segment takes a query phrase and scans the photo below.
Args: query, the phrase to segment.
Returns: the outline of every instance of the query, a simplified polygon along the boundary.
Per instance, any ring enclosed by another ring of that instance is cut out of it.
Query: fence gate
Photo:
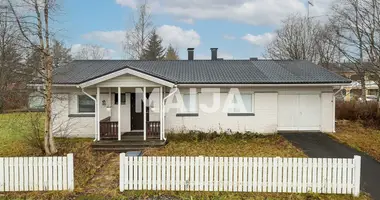
[[[305,193],[311,192],[317,193],[352,194],[357,197],[360,192],[360,175],[361,157],[356,155],[353,159],[333,158],[299,158],[233,157],[126,157],[124,152],[120,156],[120,191],[129,190],[161,190],[184,191],[221,191],[244,192],[272,192]]]
[[[64,157],[10,157],[0,158],[0,192],[17,191],[43,191],[64,190],[68,190],[72,191],[74,188],[74,183],[73,154],[69,154]]]

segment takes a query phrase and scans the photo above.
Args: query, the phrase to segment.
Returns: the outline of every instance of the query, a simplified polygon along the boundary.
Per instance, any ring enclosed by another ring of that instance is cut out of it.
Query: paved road
[[[325,158],[323,157],[332,158],[353,158],[354,155],[362,156],[361,160],[362,164],[361,171],[361,190],[366,192],[370,194],[374,200],[380,200],[380,163],[375,160],[369,156],[362,153],[345,145],[335,141],[325,134],[321,133],[284,133],[280,135],[282,135],[294,145],[302,150],[310,157]]]

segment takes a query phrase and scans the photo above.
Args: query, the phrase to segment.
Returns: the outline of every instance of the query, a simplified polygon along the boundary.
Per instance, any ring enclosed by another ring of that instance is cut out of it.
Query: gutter
[[[342,85],[339,90],[335,93],[334,92],[334,97],[344,89]]]
[[[95,98],[89,94],[83,89],[85,88],[83,88],[78,85],[77,88],[81,88],[82,92],[87,96],[93,100],[94,100],[95,104],[96,105],[97,105],[97,101],[96,98]],[[98,126],[97,122],[98,123],[96,119],[97,119],[97,115],[99,114],[99,111],[94,114],[96,114],[95,116],[95,130],[97,129],[96,127]],[[94,141],[96,141],[98,137],[98,136],[97,132],[99,131],[95,131],[95,134]]]
[[[162,113],[163,111],[162,118],[162,126],[161,124],[163,138],[166,142],[167,139],[165,133],[165,117],[166,111],[165,113],[166,108],[165,110],[166,101],[169,97],[173,96],[178,90],[177,84],[173,86],[174,90],[174,91],[169,94],[163,99],[162,106]]]
[[[293,87],[291,86],[298,87],[302,87],[300,86],[307,87],[320,87],[339,86],[349,86],[352,84],[350,83],[336,83],[316,84],[280,84],[282,83],[274,84],[227,84],[215,84],[211,83],[207,84],[200,84],[194,83],[196,84],[180,84],[177,86],[186,87]]]

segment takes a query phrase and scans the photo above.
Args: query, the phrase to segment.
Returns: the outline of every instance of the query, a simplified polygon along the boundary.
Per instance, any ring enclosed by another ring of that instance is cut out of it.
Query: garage
[[[278,131],[321,131],[321,94],[280,94],[278,97]]]

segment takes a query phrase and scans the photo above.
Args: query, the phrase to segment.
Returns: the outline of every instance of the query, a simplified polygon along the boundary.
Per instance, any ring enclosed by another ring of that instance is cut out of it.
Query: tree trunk
[[[46,92],[47,96],[46,105],[46,114],[49,117],[45,118],[49,120],[45,121],[45,131],[47,131],[48,129],[49,141],[49,143],[50,153],[53,154],[57,153],[57,150],[55,144],[53,132],[51,127],[52,119],[51,121],[52,111],[52,65],[52,58],[51,56],[47,56],[46,59],[46,69],[47,74],[46,83]]]
[[[366,92],[366,88],[365,75],[360,75],[361,87],[361,97],[364,99],[362,100],[366,102],[366,95],[367,97]]]
[[[49,138],[51,115],[51,107],[49,103],[49,101],[52,101],[49,98],[48,90],[46,82],[45,83],[45,89],[44,93],[45,97],[45,113],[44,132],[44,146],[45,154],[47,155],[51,155],[50,147],[49,142]],[[45,81],[47,81],[46,79]]]
[[[0,114],[4,112],[4,106],[5,102],[3,96],[3,94],[0,94]]]

